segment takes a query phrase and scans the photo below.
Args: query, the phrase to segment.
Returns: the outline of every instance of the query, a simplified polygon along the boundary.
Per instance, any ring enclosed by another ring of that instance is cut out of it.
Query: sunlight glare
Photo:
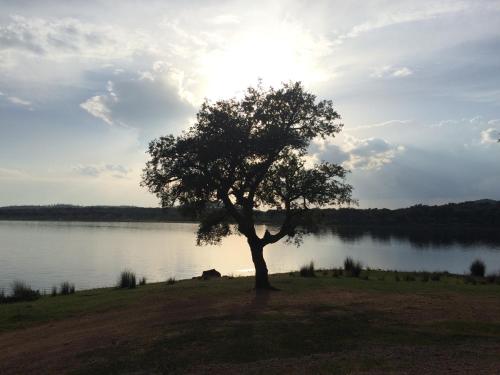
[[[265,85],[278,85],[282,82],[292,80],[299,80],[305,83],[311,83],[325,81],[333,76],[321,65],[322,58],[330,54],[331,48],[330,44],[326,39],[313,35],[299,25],[288,22],[283,22],[275,26],[249,30],[228,40],[225,45],[202,57],[199,65],[205,82],[203,90],[206,98],[213,99],[225,98],[241,94],[243,89],[256,83],[258,79],[262,79]]]

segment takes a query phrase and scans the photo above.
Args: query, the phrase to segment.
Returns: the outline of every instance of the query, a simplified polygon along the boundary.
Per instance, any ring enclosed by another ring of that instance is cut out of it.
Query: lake
[[[13,280],[24,280],[36,289],[47,290],[65,280],[75,283],[77,290],[115,285],[119,273],[126,268],[134,271],[138,277],[145,276],[148,281],[163,281],[170,277],[182,279],[200,275],[203,270],[214,268],[227,275],[253,275],[253,267],[249,250],[244,237],[234,235],[223,240],[221,245],[197,247],[195,241],[196,224],[190,223],[42,222],[0,221],[0,289],[7,291]],[[265,247],[265,255],[270,273],[285,272],[298,269],[302,265],[314,260],[317,268],[329,268],[341,266],[345,257],[350,256],[371,268],[438,271],[445,270],[455,273],[465,273],[473,259],[480,258],[487,264],[487,272],[500,271],[500,235],[494,230],[486,230],[455,228],[392,229],[326,228],[317,233],[305,236],[303,244],[299,247],[282,242]],[[259,232],[267,227],[259,226]]]

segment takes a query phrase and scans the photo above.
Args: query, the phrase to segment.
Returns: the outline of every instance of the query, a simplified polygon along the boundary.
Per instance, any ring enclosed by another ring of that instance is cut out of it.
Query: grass
[[[53,324],[72,317],[102,317],[109,313],[140,316],[147,306],[158,304],[158,319],[151,323],[154,335],[143,335],[147,340],[130,337],[132,330],[124,332],[124,338],[111,345],[101,343],[78,354],[78,368],[73,368],[75,374],[162,373],[209,372],[238,372],[239,366],[249,367],[251,373],[263,373],[258,361],[272,361],[278,359],[271,368],[295,368],[296,372],[335,373],[356,373],[375,369],[381,373],[398,373],[427,362],[433,351],[446,351],[440,358],[445,358],[448,352],[458,356],[468,356],[478,363],[489,362],[488,345],[500,342],[500,316],[483,320],[483,314],[497,305],[500,286],[494,283],[467,284],[464,276],[439,273],[439,280],[432,282],[432,274],[427,274],[428,282],[404,282],[409,276],[420,281],[426,273],[364,270],[360,274],[367,279],[346,277],[337,270],[316,273],[316,277],[296,277],[299,273],[271,275],[271,283],[282,291],[269,294],[268,299],[258,300],[253,291],[253,277],[239,277],[201,282],[197,280],[179,280],[174,283],[150,283],[135,289],[106,288],[77,292],[64,298],[42,297],[35,301],[0,305],[0,332],[26,328],[46,322]],[[462,301],[471,301],[469,308],[477,308],[479,318],[461,314]],[[163,321],[165,313],[175,311],[177,305],[179,318]],[[191,305],[198,313],[190,314],[183,304]],[[429,313],[443,311],[443,316],[428,318]],[[428,314],[419,314],[428,308]],[[396,358],[390,353],[399,353]]]
[[[61,295],[65,295],[74,294],[75,292],[75,285],[66,281],[64,282],[62,282],[60,286],[60,293]]]
[[[137,285],[136,280],[136,274],[129,270],[125,270],[123,271],[122,271],[119,278],[117,287],[121,289],[131,289],[136,288]]]
[[[354,261],[351,257],[347,257],[344,262],[344,272],[346,276],[353,277],[359,277],[361,273],[362,269],[362,264],[358,261]]]
[[[24,281],[17,280],[12,283],[11,287],[11,291],[10,295],[6,295],[3,289],[0,294],[0,303],[16,303],[26,301],[33,301],[41,297],[39,290],[34,290]]]
[[[316,277],[314,264],[312,261],[308,264],[310,265],[305,265],[301,267],[299,271],[299,275],[302,277]]]

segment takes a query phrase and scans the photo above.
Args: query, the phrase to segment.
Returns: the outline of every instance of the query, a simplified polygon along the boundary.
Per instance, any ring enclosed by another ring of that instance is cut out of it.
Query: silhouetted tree
[[[151,157],[144,170],[142,184],[159,197],[163,207],[178,204],[197,213],[201,220],[197,235],[197,244],[214,244],[236,229],[247,238],[255,268],[255,289],[269,289],[268,271],[263,255],[263,250],[266,245],[274,243],[287,236],[291,239],[300,233],[300,225],[304,223],[309,207],[350,203],[352,187],[345,183],[346,170],[339,165],[323,162],[310,166],[306,164],[307,150],[312,138],[333,136],[341,130],[340,116],[334,109],[331,101],[317,101],[315,96],[305,91],[301,83],[288,83],[277,89],[264,90],[260,85],[248,88],[242,100],[232,99],[213,103],[205,101],[198,112],[196,123],[187,131],[177,137],[171,135],[162,137],[151,142],[148,151]],[[285,213],[280,229],[273,233],[268,230],[261,236],[257,234],[254,223],[254,209],[259,208],[276,208]]]

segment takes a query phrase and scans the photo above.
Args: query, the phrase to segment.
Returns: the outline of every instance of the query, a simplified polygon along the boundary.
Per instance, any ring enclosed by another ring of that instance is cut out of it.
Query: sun
[[[289,22],[282,22],[275,25],[255,27],[230,37],[218,48],[201,55],[199,65],[200,74],[203,78],[203,89],[204,97],[214,100],[238,95],[245,88],[256,83],[261,78],[265,85],[278,85],[282,82],[292,80],[298,80],[307,84],[327,80],[332,76],[324,63],[325,58],[331,53],[331,45],[327,40],[310,32],[299,25]]]

